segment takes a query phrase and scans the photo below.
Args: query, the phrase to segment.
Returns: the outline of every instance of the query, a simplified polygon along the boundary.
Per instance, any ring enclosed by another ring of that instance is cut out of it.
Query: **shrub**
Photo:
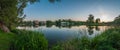
[[[13,46],[12,44],[11,50],[47,50],[48,48],[48,43],[43,34],[42,34],[38,32],[28,31],[22,30],[19,30],[15,31],[11,31],[17,33],[18,34],[14,41],[13,42]]]

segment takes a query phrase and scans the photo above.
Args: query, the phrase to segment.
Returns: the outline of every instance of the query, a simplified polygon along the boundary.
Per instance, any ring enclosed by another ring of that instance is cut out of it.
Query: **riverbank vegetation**
[[[11,46],[11,41],[13,41],[15,36],[15,34],[11,33],[6,33],[0,30],[0,50],[9,50],[10,44]]]
[[[46,50],[48,46],[48,43],[44,36],[44,35],[39,32],[30,31],[20,30],[15,30],[12,32],[17,33],[17,35],[15,39],[12,43],[11,50]]]
[[[96,36],[97,37],[92,38],[84,37],[80,38],[76,38],[72,40],[65,42],[60,43],[55,45],[56,46],[52,46],[52,48],[49,48],[49,49],[54,50],[105,50],[103,49],[110,50],[120,50],[120,28],[114,28],[107,30],[101,34]],[[43,35],[44,34],[42,34],[38,32],[29,31],[21,30],[13,30],[12,33],[5,33],[1,31],[0,32],[0,38],[1,36],[0,40],[1,38],[0,43],[0,49],[5,50],[10,50],[8,49],[17,50],[27,50],[25,49],[30,50],[34,50],[32,49],[41,50],[48,50],[48,41],[47,41]],[[7,47],[4,47],[5,46]]]
[[[21,24],[23,20],[26,16],[24,13],[24,9],[28,4],[32,4],[41,1],[39,0],[0,0],[0,50],[9,50],[11,48],[12,48],[11,50],[25,50],[32,49],[30,50],[34,49],[38,49],[38,47],[40,47],[39,50],[41,49],[42,50],[48,49],[46,48],[47,46],[46,47],[47,43],[47,42],[42,34],[38,32],[27,31],[19,30],[15,31],[14,29],[16,29],[16,27],[20,25],[20,22]],[[60,0],[47,0],[51,3],[60,2]]]
[[[114,28],[110,29],[104,32],[100,35],[98,35],[92,39],[90,39],[87,37],[77,38],[70,41],[69,41],[55,45],[52,49],[53,50],[120,50],[120,28]]]
[[[94,19],[95,17],[91,14],[87,17],[89,18],[85,21],[75,21],[71,19],[60,19],[53,21],[49,20],[45,21],[37,21],[39,20],[31,21],[24,21],[18,26],[32,26],[36,27],[41,26],[52,27],[54,25],[58,27],[69,27],[69,28],[73,26],[78,26],[82,25],[91,26],[111,26],[120,25],[120,20],[119,22],[120,18],[120,15],[113,20],[114,21],[104,22],[100,20],[102,19],[98,18]]]
[[[108,22],[104,23],[106,22],[100,22],[100,18],[94,19],[94,17],[91,13],[89,16],[87,20],[85,21],[74,21],[70,19],[66,20],[63,19],[62,21],[61,19],[54,21],[49,21],[51,20],[44,22],[46,23],[42,22],[40,23],[39,21],[35,21],[35,22],[30,21],[28,22],[22,20],[26,17],[23,10],[24,10],[24,8],[29,4],[27,3],[32,4],[36,2],[39,2],[39,0],[0,0],[0,50],[120,50],[120,28],[117,26],[117,28],[113,28],[108,30],[104,32],[100,35],[98,35],[94,38],[93,39],[89,39],[88,37],[77,38],[67,42],[63,42],[62,44],[58,44],[54,46],[51,47],[53,48],[48,49],[48,42],[45,38],[43,34],[39,32],[30,31],[22,30],[13,30],[18,26],[23,25],[28,26],[35,25],[33,26],[39,25],[43,25],[41,24],[45,25],[45,23],[47,27],[52,27],[50,26],[55,25],[59,27],[67,27],[83,25],[87,25],[91,26],[91,25],[95,26],[98,25],[96,26],[102,25],[120,25],[120,15],[117,17],[116,17],[114,21]],[[54,3],[55,1],[59,2],[61,0],[47,0],[51,3]]]
[[[10,33],[7,33],[0,31],[0,50],[35,50],[33,49],[38,50],[47,50],[48,48],[48,43],[43,34],[39,32],[30,31],[20,30],[14,30]]]

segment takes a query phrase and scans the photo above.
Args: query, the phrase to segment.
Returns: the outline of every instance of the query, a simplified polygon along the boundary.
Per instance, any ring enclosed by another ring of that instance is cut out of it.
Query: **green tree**
[[[70,19],[68,19],[68,21],[71,25],[72,24],[72,20]]]
[[[28,3],[32,4],[36,2],[39,2],[41,0],[0,0],[0,29],[4,31],[5,32],[10,32],[11,29],[16,27],[25,17],[26,15],[25,16],[23,11],[24,9],[28,4]],[[51,3],[54,3],[56,1],[61,1],[59,0],[47,0]]]
[[[0,26],[1,30],[3,30],[5,32],[10,32],[8,28],[8,27],[11,28],[8,26],[14,25],[15,22],[16,24],[17,14],[17,9],[16,5],[18,4],[17,1],[18,0],[0,0]]]
[[[61,24],[62,20],[60,18],[59,20],[55,21],[55,25],[57,26],[61,26]]]
[[[114,19],[114,23],[116,24],[120,24],[120,15]]]
[[[87,21],[88,23],[93,24],[94,22],[94,16],[91,14],[90,14]]]
[[[51,21],[50,20],[46,21],[46,26],[48,27],[52,27],[53,24],[55,24]]]
[[[96,23],[100,23],[100,18],[97,18],[96,21]]]

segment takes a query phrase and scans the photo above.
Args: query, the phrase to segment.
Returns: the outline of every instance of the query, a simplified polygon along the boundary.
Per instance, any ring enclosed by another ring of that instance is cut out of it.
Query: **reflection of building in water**
[[[61,26],[66,26],[70,25],[69,22],[61,22]]]

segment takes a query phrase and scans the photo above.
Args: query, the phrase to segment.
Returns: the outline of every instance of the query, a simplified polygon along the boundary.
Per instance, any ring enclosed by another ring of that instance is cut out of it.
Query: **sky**
[[[115,17],[117,17],[120,13],[120,0],[61,0],[61,2],[49,3],[48,0],[39,0],[41,1],[31,5],[30,4],[24,9],[24,13],[28,16],[24,19],[27,20],[37,20],[42,21],[51,20],[55,21],[53,20],[64,19],[71,19],[77,21],[86,21],[89,16],[89,14],[92,14],[96,20],[96,18],[98,18],[102,19],[100,20],[105,22],[112,21],[113,21]]]

